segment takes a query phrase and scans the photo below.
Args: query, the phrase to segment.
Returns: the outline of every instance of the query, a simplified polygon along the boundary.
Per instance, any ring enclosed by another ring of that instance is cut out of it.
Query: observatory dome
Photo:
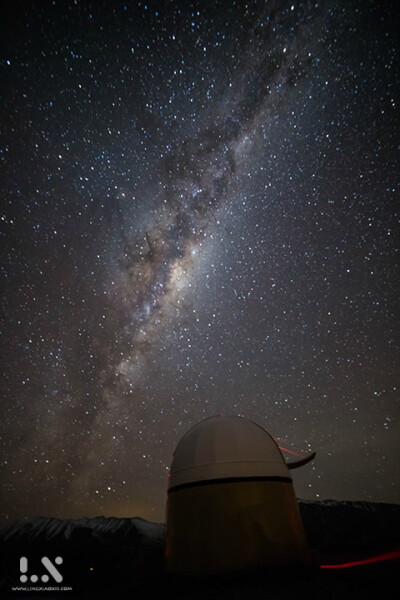
[[[169,477],[169,489],[200,482],[219,480],[245,478],[291,479],[289,469],[276,443],[270,434],[257,424],[247,419],[233,416],[215,416],[202,421],[190,429],[183,437],[175,449]]]

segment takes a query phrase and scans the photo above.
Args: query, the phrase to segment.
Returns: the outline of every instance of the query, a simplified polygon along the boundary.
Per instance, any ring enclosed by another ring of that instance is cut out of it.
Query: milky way
[[[367,6],[362,2],[304,2],[126,3],[56,2],[43,4],[27,3],[18,11],[10,1],[4,25],[1,61],[4,91],[2,148],[3,403],[2,436],[3,518],[36,514],[71,516],[102,514],[163,518],[167,472],[177,440],[199,419],[222,413],[251,417],[294,452],[317,451],[316,461],[295,477],[296,490],[301,497],[399,501],[399,482],[394,473],[398,458],[398,268],[396,263],[398,122],[394,83],[398,75],[393,4]]]

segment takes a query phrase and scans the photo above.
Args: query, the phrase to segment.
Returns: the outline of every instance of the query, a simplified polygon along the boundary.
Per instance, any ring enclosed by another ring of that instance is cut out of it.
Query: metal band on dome
[[[195,481],[179,484],[168,489],[168,494],[180,490],[195,487],[205,486],[209,485],[218,484],[232,483],[247,482],[254,482],[269,481],[280,482],[292,484],[292,481],[290,477],[276,476],[254,476],[252,477],[230,477],[214,479]]]

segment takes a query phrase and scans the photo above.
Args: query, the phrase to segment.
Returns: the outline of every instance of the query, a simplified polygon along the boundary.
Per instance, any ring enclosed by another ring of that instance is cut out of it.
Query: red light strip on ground
[[[362,560],[355,561],[339,564],[330,564],[320,565],[320,569],[339,569],[348,568],[385,561],[390,560],[396,559],[400,559],[400,549],[392,552],[380,555]]]

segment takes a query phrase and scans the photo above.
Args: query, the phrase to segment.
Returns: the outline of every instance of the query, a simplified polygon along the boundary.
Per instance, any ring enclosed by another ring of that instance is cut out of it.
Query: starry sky
[[[217,414],[242,415],[265,427],[283,447],[298,454],[316,450],[315,461],[292,474],[298,498],[400,502],[399,462],[399,141],[398,98],[399,65],[395,2],[362,0],[268,1],[31,1],[6,1],[1,22],[1,324],[0,519],[34,516],[137,516],[164,521],[168,470],[177,441],[199,420]]]

